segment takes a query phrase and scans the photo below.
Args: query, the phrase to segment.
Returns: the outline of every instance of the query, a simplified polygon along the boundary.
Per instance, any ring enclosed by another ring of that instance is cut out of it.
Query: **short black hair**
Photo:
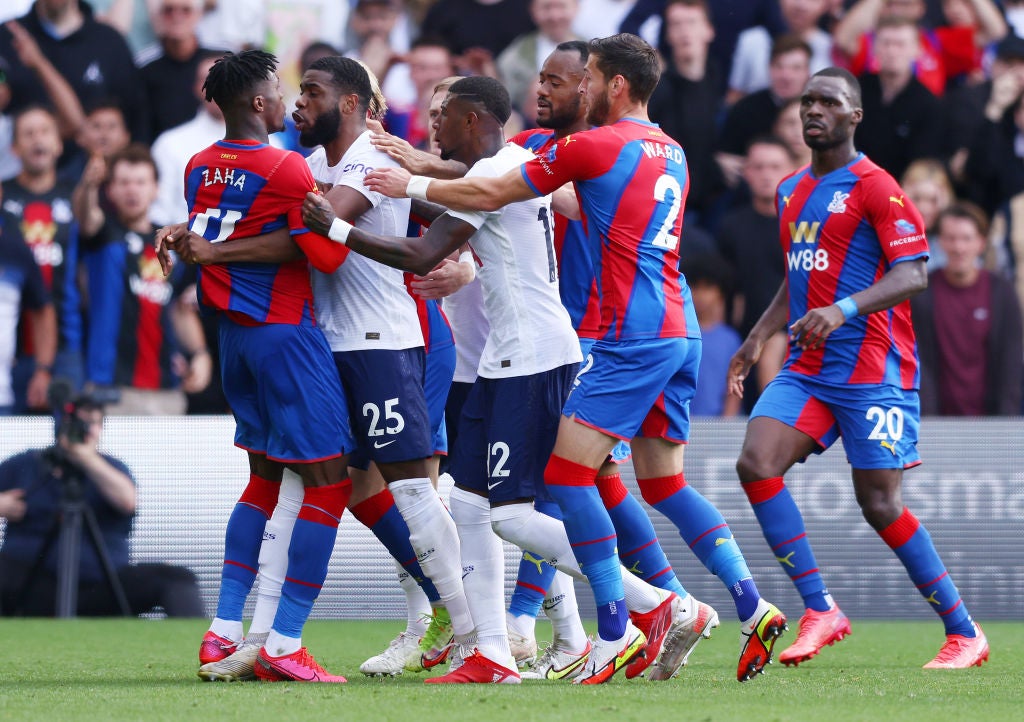
[[[725,297],[729,297],[732,292],[734,281],[734,274],[729,262],[717,253],[709,252],[704,252],[681,260],[679,269],[683,274],[688,285],[692,287],[699,283],[708,283],[718,287]]]
[[[511,102],[507,89],[496,79],[484,76],[470,76],[457,81],[450,86],[448,90],[449,94],[474,102],[482,104],[490,114],[496,118],[502,126],[506,123],[511,115]]]
[[[848,87],[851,102],[853,106],[858,108],[862,107],[861,90],[860,84],[856,77],[847,69],[834,66],[830,66],[822,69],[813,74],[811,78],[820,76],[837,78],[843,80]]]
[[[629,82],[629,97],[633,102],[647,103],[661,76],[661,66],[657,51],[639,36],[628,33],[620,33],[609,37],[592,39],[589,43],[589,54],[597,56],[596,65],[607,80],[618,74],[622,76]]]
[[[589,47],[587,43],[581,40],[571,40],[560,43],[556,46],[555,51],[568,52],[576,52],[580,57],[581,62],[585,64],[589,56]]]
[[[327,72],[331,77],[332,84],[343,94],[356,94],[359,98],[361,108],[365,111],[368,107],[373,96],[373,88],[366,68],[356,60],[338,55],[330,55],[318,59],[309,66],[308,70]]]
[[[224,54],[212,66],[203,85],[202,89],[206,100],[214,102],[223,110],[240,100],[244,94],[251,92],[258,84],[267,80],[271,74],[276,72],[278,62],[276,56],[263,50],[244,50],[237,54],[230,52]]]

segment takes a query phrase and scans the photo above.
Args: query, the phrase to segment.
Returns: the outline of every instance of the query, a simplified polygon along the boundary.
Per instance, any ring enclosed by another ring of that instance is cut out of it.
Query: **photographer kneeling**
[[[185,568],[160,563],[129,564],[129,537],[136,508],[136,485],[129,471],[121,461],[97,451],[103,424],[103,406],[92,398],[82,397],[67,405],[58,428],[56,444],[48,449],[23,451],[0,464],[0,514],[7,522],[4,542],[0,550],[0,611],[3,615],[53,616],[58,612],[57,598],[61,575],[57,540],[69,506],[81,501],[86,517],[92,511],[100,540],[124,592],[131,613],[137,615],[161,606],[168,616],[206,616],[194,574]],[[78,563],[77,610],[78,616],[109,616],[123,613],[86,524],[82,524]]]

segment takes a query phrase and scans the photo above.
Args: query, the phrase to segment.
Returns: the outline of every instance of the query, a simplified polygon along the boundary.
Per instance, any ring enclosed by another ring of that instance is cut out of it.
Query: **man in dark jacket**
[[[920,397],[922,414],[958,416],[1017,415],[1021,413],[1022,383],[1022,319],[1020,302],[1011,283],[999,275],[981,268],[980,261],[985,252],[988,224],[983,211],[969,202],[954,203],[939,215],[939,244],[948,257],[946,266],[930,274],[928,290],[911,299],[914,329],[917,338],[921,372]]]

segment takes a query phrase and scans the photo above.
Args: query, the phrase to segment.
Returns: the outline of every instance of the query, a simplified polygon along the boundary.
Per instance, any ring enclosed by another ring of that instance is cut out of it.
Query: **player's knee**
[[[752,449],[745,446],[741,452],[736,464],[736,470],[741,483],[747,483],[777,476],[770,467],[769,458],[757,449]]]
[[[491,509],[491,528],[497,536],[505,541],[524,548],[529,546],[528,541],[523,538],[523,531],[527,524],[529,515],[536,513],[531,504],[512,504]]]
[[[902,504],[899,500],[886,497],[877,496],[866,499],[859,500],[863,517],[872,528],[879,532],[889,526],[899,518],[902,512]]]

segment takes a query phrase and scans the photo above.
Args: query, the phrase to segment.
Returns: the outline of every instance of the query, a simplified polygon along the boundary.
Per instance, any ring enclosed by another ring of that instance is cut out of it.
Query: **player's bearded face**
[[[566,128],[574,124],[579,116],[580,108],[583,98],[580,93],[575,91],[565,98],[557,97],[553,94],[546,98],[544,103],[539,103],[536,121],[541,128],[555,129]]]
[[[607,87],[603,87],[599,93],[593,92],[595,89],[592,83],[588,92],[587,97],[589,104],[586,119],[589,124],[595,126],[604,125],[610,113],[611,105],[611,100]]]
[[[304,128],[299,134],[299,143],[305,147],[314,147],[318,145],[325,145],[333,140],[337,135],[341,120],[341,112],[336,104],[329,109],[317,116],[313,124]]]

